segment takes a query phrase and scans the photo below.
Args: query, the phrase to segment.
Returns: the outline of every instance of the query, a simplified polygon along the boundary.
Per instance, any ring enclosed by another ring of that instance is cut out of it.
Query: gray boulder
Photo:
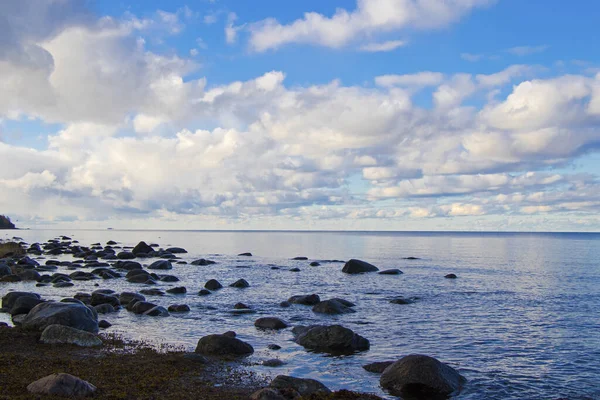
[[[83,347],[102,346],[102,340],[92,333],[61,325],[50,325],[45,328],[40,337],[40,342],[46,344],[72,344]]]
[[[72,375],[64,373],[59,373],[57,374],[53,374],[40,379],[28,385],[27,390],[31,393],[39,395],[49,395],[72,398],[92,396],[96,392],[97,388],[90,383]]]
[[[384,370],[380,378],[380,386],[394,396],[416,396],[420,398],[431,398],[437,396],[448,396],[459,393],[466,380],[466,379],[455,370],[449,366],[441,362],[436,359],[425,355],[413,354],[404,357],[392,364]]]
[[[23,329],[30,330],[43,331],[47,326],[56,324],[67,326],[77,329],[94,333],[98,332],[98,319],[88,307],[81,303],[45,302],[36,306],[30,311],[22,322]]]
[[[230,335],[220,334],[212,334],[214,335],[203,336],[198,342],[195,352],[205,355],[224,357],[231,356],[235,357],[240,356],[246,356],[252,354],[254,351],[253,346]]]
[[[288,324],[278,318],[274,317],[263,317],[256,320],[254,324],[256,328],[267,329],[271,329],[278,330],[287,328]]]
[[[324,394],[331,393],[331,390],[320,382],[313,379],[304,379],[283,375],[279,375],[270,383],[269,387],[279,391],[288,389],[292,389],[298,392],[302,396],[309,396],[320,393]]]
[[[339,325],[323,326],[317,324],[312,326],[297,326],[292,329],[292,333],[294,334],[296,343],[310,350],[338,355],[347,354],[351,354],[358,351],[364,351],[370,349],[370,344],[368,340],[349,329]]]
[[[356,274],[370,272],[375,272],[380,270],[373,265],[364,261],[355,259],[351,259],[343,266],[342,272],[349,274]]]
[[[280,394],[277,390],[269,388],[264,388],[255,392],[250,396],[250,400],[287,400],[287,398]]]
[[[169,270],[173,268],[171,262],[167,260],[159,260],[154,262],[147,267],[148,269],[161,270]]]
[[[333,315],[334,314],[339,314],[352,313],[356,312],[356,311],[342,302],[337,299],[329,299],[331,300],[326,300],[319,303],[315,305],[311,310],[316,313],[329,314]]]
[[[315,305],[319,303],[320,301],[320,297],[316,294],[313,294],[309,295],[297,295],[290,297],[287,301],[290,303],[294,304],[311,305]]]
[[[147,244],[143,241],[141,241],[133,248],[131,252],[135,255],[142,254],[150,254],[154,252],[153,248]]]
[[[143,315],[149,316],[160,317],[166,317],[170,315],[170,314],[167,309],[161,306],[156,306],[151,309],[143,313]]]
[[[10,292],[6,294],[6,295],[2,297],[2,308],[9,310],[13,307],[17,299],[21,297],[28,297],[37,299],[41,298],[39,294],[28,292],[21,292],[18,291],[14,292]]]
[[[9,312],[11,315],[26,314],[37,305],[44,302],[44,301],[38,298],[26,296],[22,296],[17,298]]]
[[[119,301],[122,305],[126,305],[130,303],[131,301],[135,300],[140,301],[144,301],[146,300],[144,296],[140,294],[131,292],[122,292],[119,296]]]
[[[133,313],[138,314],[143,314],[148,311],[156,307],[158,305],[144,301],[136,301],[131,310]]]

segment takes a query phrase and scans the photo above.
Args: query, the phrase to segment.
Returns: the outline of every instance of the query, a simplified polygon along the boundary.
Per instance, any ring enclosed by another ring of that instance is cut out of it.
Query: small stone
[[[269,344],[268,347],[271,350],[280,350],[281,348],[282,347],[276,344]]]

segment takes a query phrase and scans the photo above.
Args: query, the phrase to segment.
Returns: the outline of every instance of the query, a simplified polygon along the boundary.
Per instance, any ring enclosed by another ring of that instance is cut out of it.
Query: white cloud
[[[402,40],[394,40],[390,41],[387,41],[379,43],[369,43],[364,45],[359,48],[361,51],[370,52],[387,52],[392,51],[398,48],[406,45],[406,42]]]
[[[519,46],[510,48],[505,51],[513,55],[521,56],[525,56],[538,53],[541,53],[547,50],[550,47],[547,45],[542,45],[538,46]]]
[[[227,22],[225,27],[225,31],[226,41],[229,44],[233,44],[237,41],[237,37],[238,31],[244,27],[242,26],[235,26],[234,24],[238,17],[234,12],[228,14]]]
[[[425,71],[413,74],[395,75],[389,75],[377,76],[375,79],[375,83],[379,86],[385,87],[402,86],[414,86],[418,87],[435,86],[441,84],[444,79],[444,73]]]
[[[313,12],[305,13],[303,19],[298,19],[284,26],[274,19],[267,19],[251,25],[250,47],[256,51],[261,52],[271,49],[276,49],[284,45],[292,43],[303,43],[335,48],[343,47],[355,39],[379,33],[396,31],[407,28],[428,29],[434,29],[446,26],[454,22],[475,8],[485,6],[493,2],[489,0],[430,0],[426,1],[418,0],[357,0],[356,8],[352,11],[338,9],[334,15],[329,17]]]

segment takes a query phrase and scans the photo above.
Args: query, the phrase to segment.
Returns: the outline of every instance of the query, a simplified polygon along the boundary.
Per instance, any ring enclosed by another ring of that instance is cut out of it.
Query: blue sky
[[[30,0],[0,6],[0,84],[6,96],[0,102],[0,150],[8,165],[0,174],[0,209],[30,226],[54,226],[170,228],[299,229],[599,230],[600,68],[597,21],[600,5],[595,2],[476,0],[431,1],[363,0],[286,2],[266,0],[147,1],[143,2],[67,0],[38,7]]]

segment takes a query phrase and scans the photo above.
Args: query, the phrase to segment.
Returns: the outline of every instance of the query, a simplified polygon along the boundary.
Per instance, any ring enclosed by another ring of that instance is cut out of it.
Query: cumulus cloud
[[[364,45],[359,48],[361,51],[370,52],[387,52],[392,51],[407,44],[402,40],[393,40],[391,41],[387,41],[379,43],[369,43]]]
[[[446,26],[454,22],[475,8],[482,7],[491,4],[491,0],[357,0],[356,7],[353,11],[339,9],[330,17],[314,12],[305,13],[304,17],[285,25],[272,18],[255,23],[250,26],[250,46],[254,51],[261,52],[272,49],[276,49],[284,45],[292,43],[303,43],[335,48],[340,48],[357,39],[375,34],[396,31],[409,28],[426,29],[435,29]]]

